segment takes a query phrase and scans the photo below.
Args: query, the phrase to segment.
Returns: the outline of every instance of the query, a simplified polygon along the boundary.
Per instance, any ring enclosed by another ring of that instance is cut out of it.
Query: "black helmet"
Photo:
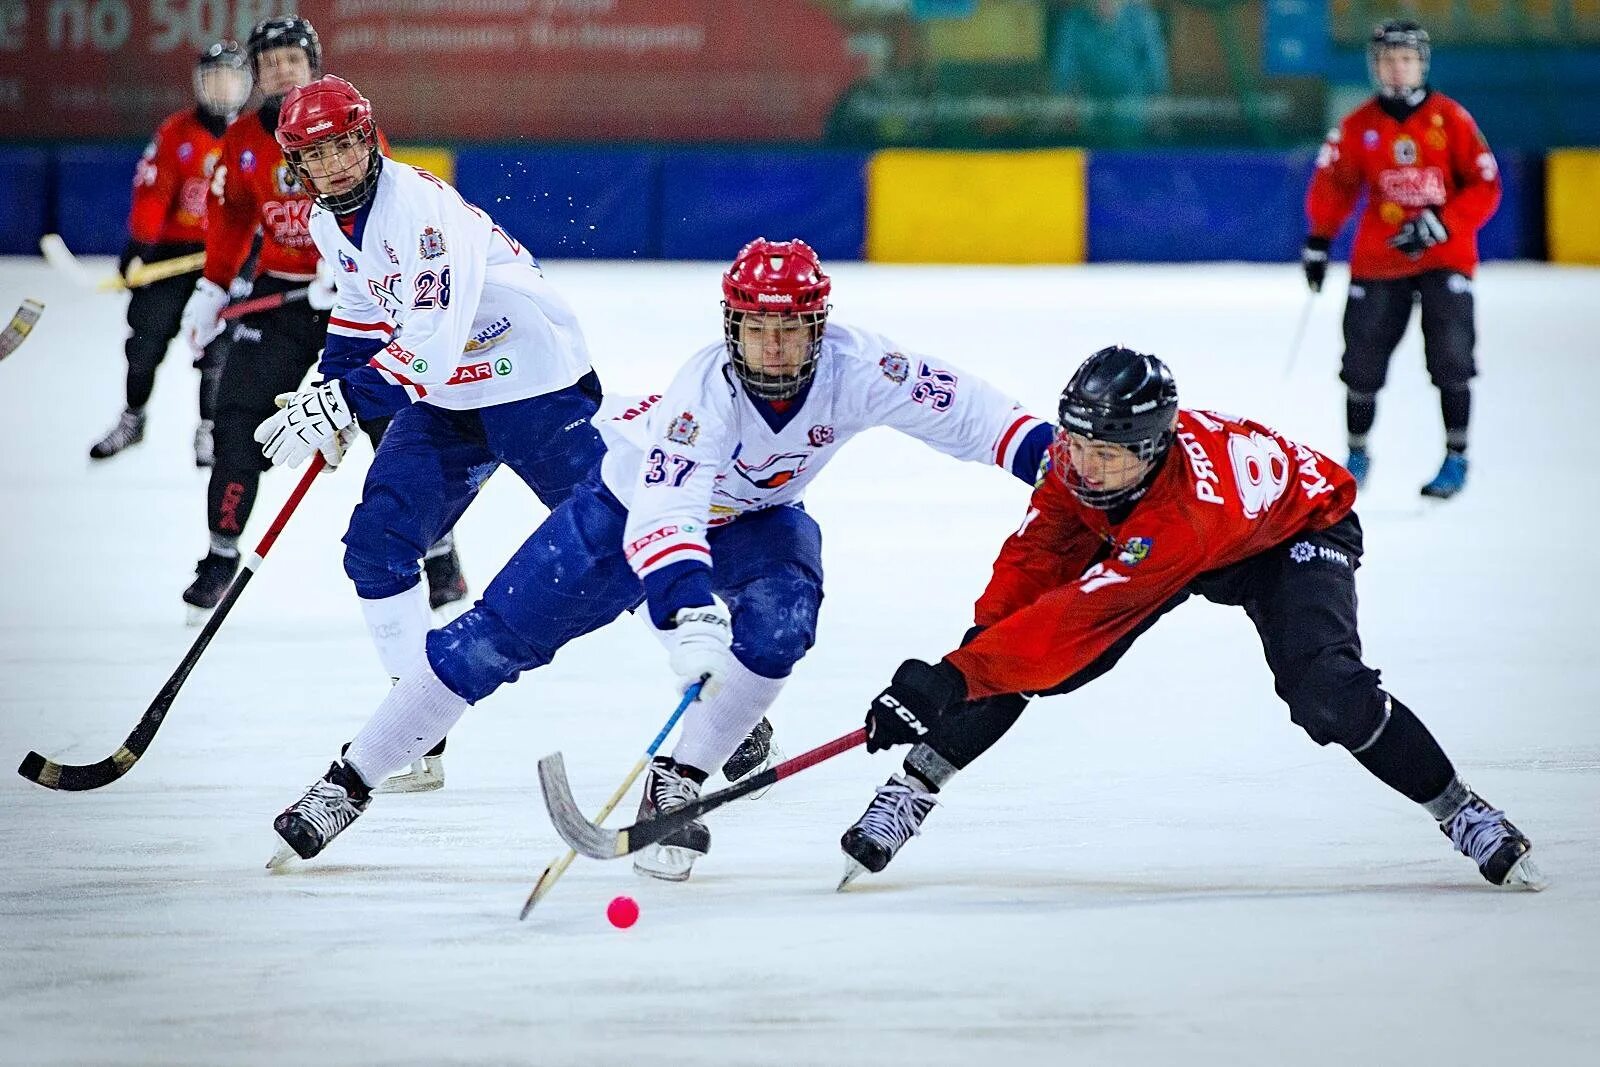
[[[1421,92],[1421,87],[1427,83],[1431,54],[1429,33],[1414,19],[1392,19],[1375,26],[1369,38],[1368,51],[1369,76],[1381,95],[1393,98],[1405,98]],[[1384,51],[1398,48],[1412,49],[1418,53],[1421,69],[1421,83],[1417,88],[1396,90],[1384,84],[1378,77],[1378,58]]]
[[[1165,457],[1174,440],[1174,422],[1178,407],[1178,390],[1168,367],[1157,357],[1112,345],[1093,354],[1077,369],[1062,393],[1058,414],[1058,431],[1094,440],[1125,446],[1152,469]],[[1079,500],[1092,507],[1109,509],[1138,498],[1146,487],[1142,482],[1112,490],[1088,488],[1065,468],[1060,473]]]
[[[306,53],[314,78],[321,73],[321,58],[320,39],[310,21],[300,16],[286,15],[267,18],[258,23],[251,32],[248,42],[248,50],[252,71],[259,81],[259,56],[269,50],[284,47],[299,47]]]
[[[198,57],[194,73],[194,84],[197,100],[202,108],[214,115],[229,116],[237,112],[249,97],[252,81],[245,51],[233,40],[222,40],[213,44]]]

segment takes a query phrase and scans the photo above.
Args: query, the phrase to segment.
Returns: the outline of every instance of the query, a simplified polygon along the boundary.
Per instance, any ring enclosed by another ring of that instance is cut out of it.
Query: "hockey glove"
[[[1425,250],[1448,239],[1449,235],[1445,225],[1431,208],[1424,208],[1417,216],[1403,224],[1399,232],[1388,241],[1389,245],[1414,260],[1419,259]]]
[[[966,698],[966,681],[958,669],[943,660],[933,665],[911,659],[903,662],[897,670],[890,685],[873,702],[866,715],[867,747],[869,752],[881,751],[897,745],[915,743],[923,739],[945,711]]]
[[[733,663],[731,624],[728,614],[719,604],[681,608],[673,616],[673,627],[662,635],[668,649],[671,668],[678,676],[683,689],[703,680],[700,700],[708,700],[721,685]]]
[[[201,277],[182,312],[180,331],[191,348],[195,360],[201,358],[207,345],[221,333],[224,327],[219,315],[230,300],[226,290],[207,279]]]
[[[354,426],[354,416],[343,398],[340,382],[334,379],[295,393],[281,394],[278,399],[282,409],[263,421],[255,430],[254,439],[262,445],[263,454],[275,465],[297,466],[319,450],[331,466],[336,466],[342,457],[344,443],[339,433]]]
[[[153,255],[153,246],[142,242],[130,239],[125,245],[118,259],[117,272],[125,281],[132,262],[137,259],[142,263],[151,262]]]
[[[313,310],[326,311],[332,309],[336,301],[337,292],[333,272],[326,258],[318,261],[316,276],[307,288],[307,303]]]
[[[1327,273],[1331,240],[1325,237],[1307,236],[1301,255],[1301,263],[1308,287],[1314,293],[1320,293]]]

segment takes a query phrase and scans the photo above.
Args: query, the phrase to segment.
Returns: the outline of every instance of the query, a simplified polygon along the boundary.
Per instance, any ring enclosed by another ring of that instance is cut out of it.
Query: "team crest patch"
[[[1413,165],[1417,162],[1418,154],[1417,144],[1411,137],[1402,135],[1395,140],[1393,146],[1393,154],[1396,164],[1406,166]]]
[[[392,265],[399,265],[399,261],[396,253],[392,246],[387,240],[382,240],[382,247]]]
[[[910,363],[906,357],[898,353],[889,353],[880,360],[880,368],[885,377],[897,384],[903,383],[909,377]]]
[[[1363,135],[1363,144],[1369,150],[1375,148],[1379,142],[1379,133],[1374,129],[1367,129]]]
[[[419,239],[419,256],[424,259],[432,259],[444,255],[446,251],[446,247],[444,233],[429,225],[422,232]]]
[[[354,260],[346,254],[343,250],[338,250],[338,259],[342,269],[348,273],[358,273],[358,267]]]
[[[698,423],[691,413],[686,411],[681,414],[670,423],[666,432],[666,436],[669,441],[686,446],[692,446],[697,439],[699,431]]]
[[[1121,544],[1116,558],[1121,563],[1131,566],[1139,564],[1148,556],[1153,544],[1153,539],[1145,537],[1131,537]]]
[[[177,150],[177,156],[180,161],[186,162],[193,156],[193,145],[186,141],[181,144]]]
[[[808,436],[811,446],[819,448],[834,443],[835,433],[833,426],[821,425],[813,425],[809,431]]]
[[[296,192],[299,187],[293,172],[286,163],[279,163],[274,172],[274,182],[279,193],[287,195]]]
[[[240,168],[243,173],[250,173],[254,171],[256,159],[253,151],[246,149],[241,152],[239,159]]]

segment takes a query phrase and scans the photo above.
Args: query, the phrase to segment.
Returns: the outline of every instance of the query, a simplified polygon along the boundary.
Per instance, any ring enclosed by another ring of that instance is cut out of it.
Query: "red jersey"
[[[128,227],[131,239],[142,244],[203,243],[207,196],[213,170],[220,154],[220,137],[208,127],[194,108],[170,115],[158,128],[135,170]]]
[[[1497,162],[1470,114],[1462,106],[1439,92],[1430,91],[1425,100],[1404,122],[1398,122],[1373,98],[1347,116],[1322,145],[1306,199],[1310,235],[1331,239],[1344,224],[1364,190],[1368,198],[1357,226],[1351,264],[1352,278],[1392,279],[1443,268],[1471,276],[1478,262],[1477,233],[1497,209],[1502,192]],[[1448,239],[1424,251],[1416,260],[1387,245],[1403,224],[1426,207],[1433,207],[1449,233]]]
[[[1034,493],[1022,525],[1003,545],[987,589],[976,605],[975,622],[988,627],[970,643],[945,658],[966,676],[969,697],[1050,689],[1077,673],[1200,574],[1234,564],[1279,544],[1301,532],[1325,529],[1349,514],[1357,492],[1352,476],[1329,458],[1258,423],[1209,411],[1180,410],[1176,441],[1147,492],[1122,523],[1110,525],[1106,513],[1080,503],[1056,471],[1048,473]]]

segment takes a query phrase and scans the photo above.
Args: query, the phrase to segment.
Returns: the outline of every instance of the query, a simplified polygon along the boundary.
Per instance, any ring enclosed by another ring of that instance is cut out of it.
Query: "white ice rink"
[[[1539,896],[1492,890],[1417,808],[1288,724],[1244,615],[1194,601],[1152,630],[1113,674],[1076,695],[1037,703],[1010,736],[948,789],[920,838],[883,874],[836,895],[840,836],[900,758],[849,753],[711,817],[715,848],[686,885],[638,879],[626,862],[580,862],[525,924],[515,915],[535,873],[562,849],[538,797],[535,758],[562,749],[581,803],[596,808],[655,734],[674,701],[664,654],[638,621],[617,622],[473,709],[453,733],[442,793],[382,798],[324,857],[282,877],[266,874],[271,818],[322,772],[387,689],[340,566],[340,540],[368,454],[319,482],[188,683],[143,762],[98,793],[50,793],[9,772],[30,747],[68,763],[99,760],[119,744],[190,643],[178,598],[205,546],[204,477],[190,462],[196,376],[176,349],[159,376],[145,445],[91,469],[86,450],[121,410],[123,299],[75,291],[32,259],[0,259],[0,314],[32,296],[48,304],[36,333],[0,367],[0,1059],[8,1064],[1098,1064],[1428,1065],[1503,1060],[1547,1067],[1600,1061],[1600,709],[1594,483],[1600,271],[1491,264],[1478,284],[1480,342],[1470,485],[1454,503],[1423,509],[1416,492],[1442,458],[1442,432],[1414,326],[1397,355],[1374,437],[1361,591],[1367,658],[1434,731],[1467,779],[1528,832],[1553,887]],[[1295,267],[905,268],[836,264],[834,314],[981,372],[1046,416],[1076,362],[1111,341],[1160,353],[1174,368],[1185,404],[1249,414],[1342,458],[1342,390],[1335,378],[1344,275],[1320,298],[1293,376],[1283,366],[1305,292]],[[1022,514],[1026,489],[995,470],[959,464],[885,430],[845,449],[807,501],[825,531],[828,580],[818,642],[774,711],[780,745],[791,755],[852,729],[902,657],[940,655],[961,637],[997,547]],[[608,391],[646,392],[720,329],[716,264],[549,264],[547,273],[577,304]],[[460,526],[461,556],[475,592],[545,514],[530,492],[502,471]],[[294,481],[268,474],[247,540],[252,546]],[[621,892],[642,903],[638,926],[614,931],[603,910]]]

